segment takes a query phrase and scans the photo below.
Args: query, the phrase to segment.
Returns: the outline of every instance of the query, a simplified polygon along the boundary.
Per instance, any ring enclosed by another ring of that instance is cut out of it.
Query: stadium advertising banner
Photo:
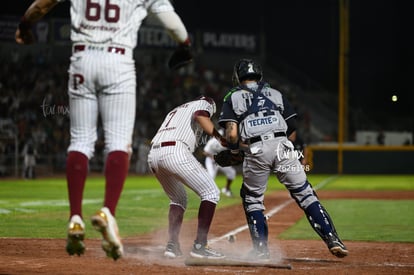
[[[205,51],[213,50],[220,51],[227,51],[249,53],[253,54],[259,52],[259,36],[253,34],[237,33],[226,33],[210,31],[198,31],[196,34],[190,33],[189,34],[194,47],[195,48],[203,49]],[[138,43],[139,47],[150,48],[168,48],[175,47],[176,44],[162,27],[143,26],[140,31],[138,38]]]
[[[255,54],[260,51],[259,43],[260,39],[259,35],[246,33],[229,33],[214,31],[199,30],[195,33],[189,33],[192,42],[194,47],[206,51],[212,50],[217,51],[247,53]],[[70,19],[66,18],[55,18],[53,19],[40,21],[33,26],[33,31],[39,43],[50,43],[60,45],[69,45],[70,41],[70,29],[71,31]],[[175,47],[176,43],[171,38],[164,29],[158,26],[147,25],[142,27],[139,32],[138,39],[138,47],[149,48],[170,48]],[[0,16],[0,41],[9,42],[14,42],[14,37],[16,28],[19,22],[20,18],[15,16]]]
[[[20,21],[20,17],[12,16],[0,16],[0,41],[5,42],[10,42],[15,43],[15,35],[16,29]],[[49,21],[46,20],[42,20],[33,25],[32,30],[36,38],[38,43],[45,43],[49,42]]]
[[[226,33],[218,32],[206,31],[202,33],[202,48],[206,50],[212,49],[217,50],[228,50],[254,53],[258,52],[259,38],[258,36],[253,34],[235,33]]]
[[[70,42],[70,37],[71,23],[69,19],[65,19],[61,18],[63,19],[56,19],[52,20],[52,39],[54,43],[59,44],[69,44]]]
[[[176,46],[176,42],[173,40],[163,28],[150,26],[142,26],[139,32],[138,37],[138,47],[151,48],[171,48]],[[192,37],[191,33],[189,37]]]
[[[0,41],[9,42],[14,42],[15,40],[15,34],[18,23],[19,25],[20,18],[15,16],[16,17],[10,16],[0,16]]]

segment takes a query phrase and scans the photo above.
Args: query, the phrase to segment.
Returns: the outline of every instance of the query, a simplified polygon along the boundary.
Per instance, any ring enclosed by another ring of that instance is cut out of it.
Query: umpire
[[[295,133],[296,112],[287,100],[279,91],[272,88],[267,83],[262,81],[263,74],[260,66],[252,60],[242,59],[235,63],[233,74],[233,83],[235,87],[230,90],[225,97],[218,123],[227,130],[225,134],[229,149],[236,155],[241,150],[245,151],[245,156],[243,164],[243,182],[240,193],[253,244],[251,257],[260,260],[270,260],[268,245],[268,228],[266,219],[263,213],[264,209],[264,196],[270,174],[273,173],[278,179],[289,191],[291,196],[305,213],[312,227],[326,244],[330,252],[337,257],[344,257],[348,254],[348,250],[339,238],[331,218],[326,210],[321,204],[312,186],[309,182],[292,144],[288,138]]]

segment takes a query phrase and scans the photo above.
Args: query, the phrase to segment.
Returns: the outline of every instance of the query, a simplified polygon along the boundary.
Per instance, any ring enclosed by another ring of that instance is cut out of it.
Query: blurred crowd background
[[[260,1],[254,6],[248,1],[238,1],[238,6],[228,2],[192,2],[175,0],[174,5],[188,27],[196,58],[194,64],[177,72],[172,72],[167,69],[166,63],[174,45],[149,16],[140,31],[138,45],[134,53],[137,73],[137,112],[133,142],[134,152],[131,159],[131,172],[142,174],[147,173],[146,156],[151,139],[166,113],[173,107],[201,94],[212,97],[220,110],[222,100],[228,89],[232,87],[231,76],[234,63],[241,58],[253,58],[262,65],[265,80],[285,95],[295,107],[299,116],[298,134],[306,145],[336,144],[338,137],[338,12],[340,1],[323,0],[317,3],[301,0],[289,2],[275,1],[271,4]],[[28,176],[24,168],[26,152],[34,152],[36,159],[36,174],[51,175],[64,172],[66,151],[69,143],[69,110],[67,92],[67,72],[71,53],[70,38],[70,22],[68,16],[69,1],[64,2],[53,12],[33,27],[38,43],[30,46],[17,45],[14,41],[14,32],[22,14],[31,1],[25,0],[8,5],[0,14],[0,176]],[[412,97],[405,85],[413,69],[408,60],[412,54],[404,40],[407,35],[405,26],[404,6],[378,1],[373,14],[371,7],[354,1],[350,10],[351,31],[350,74],[347,125],[345,143],[352,145],[404,146],[413,144],[414,120]],[[101,126],[99,129],[95,155],[91,161],[90,171],[101,171],[104,163],[103,149],[104,143]],[[247,19],[244,10],[247,4],[256,20]],[[399,101],[390,101],[394,93],[399,96]],[[267,5],[274,5],[274,9],[262,9]]]
[[[3,45],[3,49],[12,49],[10,55],[3,55],[0,66],[0,156],[3,169],[0,173],[4,175],[13,173],[13,169],[7,168],[11,166],[16,154],[23,161],[25,144],[30,143],[35,147],[37,156],[37,171],[41,173],[64,171],[66,152],[69,142],[69,108],[68,104],[67,87],[70,48],[66,47],[34,46],[25,46],[32,51],[18,51],[21,46]],[[225,94],[232,86],[232,66],[239,56],[227,57],[228,62],[220,66],[210,67],[200,62],[196,62],[188,67],[176,72],[170,72],[165,64],[171,51],[167,49],[158,50],[145,49],[141,52],[137,51],[136,64],[138,82],[137,93],[137,106],[131,170],[140,173],[147,173],[146,169],[136,162],[141,158],[145,158],[145,151],[166,113],[174,107],[201,94],[211,97],[215,100],[219,111]],[[310,119],[306,110],[296,99],[296,95],[288,84],[271,76],[264,68],[266,78],[274,88],[282,89],[296,107],[303,123],[302,132],[310,139],[309,131]],[[104,159],[102,155],[104,143],[101,126],[99,127],[95,155],[91,162],[91,170],[99,171],[102,167]],[[223,57],[213,55],[207,57],[211,62],[211,58],[223,61]],[[219,116],[217,112],[214,121]]]

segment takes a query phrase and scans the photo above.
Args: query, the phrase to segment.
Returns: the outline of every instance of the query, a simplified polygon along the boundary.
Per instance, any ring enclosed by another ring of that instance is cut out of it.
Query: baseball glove
[[[244,154],[243,151],[238,150],[238,153],[232,153],[231,150],[224,150],[215,155],[214,154],[214,159],[217,164],[223,167],[231,166],[235,166],[243,163],[244,158]]]
[[[172,70],[176,70],[192,62],[193,60],[193,56],[190,45],[189,45],[182,44],[178,46],[170,57],[168,63],[168,67]]]

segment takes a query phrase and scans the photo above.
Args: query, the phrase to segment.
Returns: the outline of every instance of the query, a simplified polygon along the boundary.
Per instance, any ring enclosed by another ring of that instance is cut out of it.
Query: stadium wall
[[[339,154],[340,150],[339,146],[308,146],[309,154],[310,173],[320,174],[323,173],[336,173],[340,170],[339,166],[342,162],[342,174],[414,174],[414,167],[412,163],[414,156],[414,146],[345,146],[341,148],[343,153]]]

